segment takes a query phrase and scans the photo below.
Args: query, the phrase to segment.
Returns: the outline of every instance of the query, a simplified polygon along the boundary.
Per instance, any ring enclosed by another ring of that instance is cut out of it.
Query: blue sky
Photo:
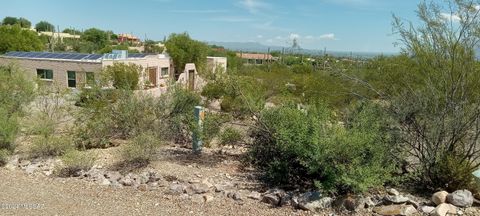
[[[0,17],[9,16],[24,17],[35,23],[42,20],[48,21],[61,29],[69,27],[80,29],[95,27],[120,33],[132,33],[142,38],[146,37],[151,39],[160,40],[171,33],[187,31],[193,38],[204,41],[241,42],[259,42],[266,45],[291,46],[291,38],[297,38],[302,48],[315,49],[321,49],[325,47],[329,50],[340,51],[395,52],[400,49],[392,44],[397,40],[397,36],[392,34],[391,22],[393,13],[408,20],[416,20],[415,11],[420,0],[40,0],[0,0]]]

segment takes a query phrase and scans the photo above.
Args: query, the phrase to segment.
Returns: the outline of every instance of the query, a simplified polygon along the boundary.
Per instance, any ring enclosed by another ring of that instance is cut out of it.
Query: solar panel
[[[129,58],[143,58],[147,56],[146,54],[138,53],[131,53],[133,54],[129,54],[128,57]]]
[[[16,56],[19,57],[24,57],[29,54],[31,53],[25,52],[21,52],[23,53],[20,53]]]

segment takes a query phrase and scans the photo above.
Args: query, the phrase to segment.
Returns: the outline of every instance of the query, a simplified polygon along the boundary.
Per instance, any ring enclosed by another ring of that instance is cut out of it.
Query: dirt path
[[[106,186],[102,186],[76,179],[67,179],[51,178],[39,175],[29,175],[17,170],[11,171],[0,167],[0,215],[302,215],[306,213],[301,211],[296,212],[290,208],[271,208],[257,201],[251,201],[239,202],[227,199],[217,199],[208,203],[196,203],[190,200],[186,200],[174,195],[166,195],[159,191],[148,191],[144,192],[130,188],[114,188]],[[31,204],[32,209],[25,209],[29,206],[14,206],[17,204]],[[6,208],[19,207],[16,209],[8,209]]]

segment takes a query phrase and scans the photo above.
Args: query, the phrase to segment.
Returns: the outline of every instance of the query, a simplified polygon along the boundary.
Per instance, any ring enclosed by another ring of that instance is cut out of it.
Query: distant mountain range
[[[275,51],[280,51],[284,50],[288,53],[300,53],[312,55],[324,55],[325,50],[305,49],[297,49],[293,50],[291,47],[273,46],[269,46],[256,42],[215,42],[207,42],[208,44],[213,45],[221,46],[229,50],[244,52],[254,52],[265,53]],[[370,58],[381,55],[394,55],[398,53],[389,53],[367,52],[350,52],[334,51],[326,50],[326,54],[339,57],[351,57],[366,58]]]

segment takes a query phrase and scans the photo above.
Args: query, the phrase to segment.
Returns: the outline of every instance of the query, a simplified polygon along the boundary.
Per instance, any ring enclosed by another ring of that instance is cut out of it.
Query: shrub
[[[141,66],[134,64],[115,63],[106,67],[104,72],[112,83],[113,86],[118,89],[129,90],[134,90],[138,89],[139,77],[142,70]]]
[[[263,111],[258,124],[253,132],[254,144],[250,151],[252,163],[265,172],[265,179],[270,183],[276,185],[284,185],[288,184],[310,186],[315,183],[316,186],[326,191],[343,193],[350,192],[362,192],[372,187],[380,186],[390,179],[390,173],[393,169],[394,165],[389,152],[391,148],[391,139],[382,127],[386,123],[373,106],[362,106],[355,116],[351,117],[347,127],[339,126],[332,118],[329,110],[321,106],[311,106],[304,110],[284,106]]]
[[[73,143],[69,137],[63,136],[49,136],[47,137],[41,136],[35,138],[29,150],[30,157],[37,157],[56,156],[60,156],[73,149],[74,147]]]
[[[220,138],[220,144],[223,145],[234,145],[239,143],[242,139],[242,134],[237,130],[231,127],[228,127],[221,133]]]
[[[201,95],[207,98],[207,100],[220,99],[225,93],[224,87],[220,85],[222,84],[219,83],[211,82],[205,85],[202,90]]]
[[[128,143],[124,146],[123,151],[123,157],[126,162],[137,163],[142,163],[140,164],[148,163],[152,159],[155,154],[155,150],[161,145],[161,141],[152,133],[142,133],[135,137]]]
[[[94,163],[96,159],[96,155],[95,155],[90,152],[82,151],[72,150],[67,152],[61,157],[61,158],[63,162],[63,166],[58,170],[58,174],[61,176],[69,177],[70,176],[78,176],[82,170],[85,171],[89,170],[94,164]]]

